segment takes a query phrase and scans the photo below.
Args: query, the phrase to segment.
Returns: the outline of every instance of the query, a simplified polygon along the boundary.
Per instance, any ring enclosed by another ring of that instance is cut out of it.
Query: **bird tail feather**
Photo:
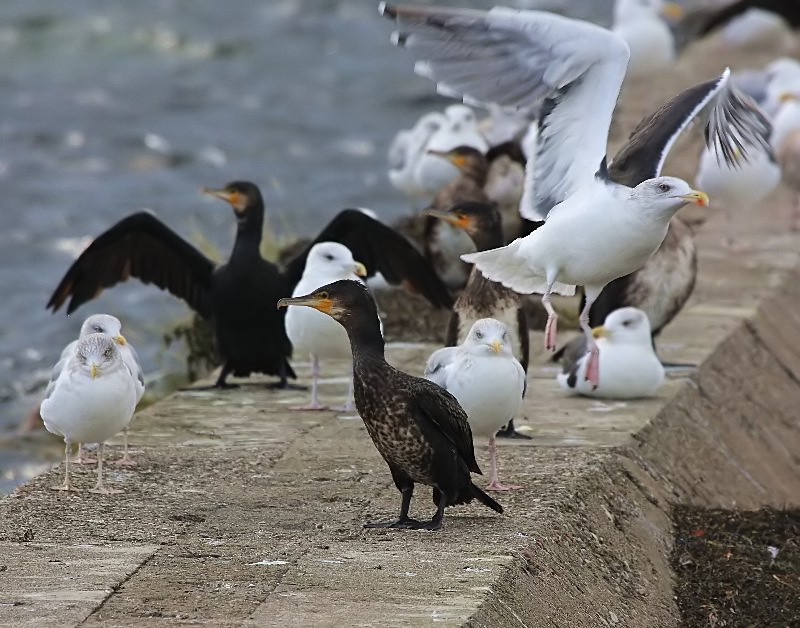
[[[503,507],[493,499],[474,483],[471,483],[469,489],[472,496],[489,508],[499,513],[503,513]]]
[[[534,273],[526,266],[525,259],[519,252],[523,239],[518,238],[506,246],[479,252],[461,255],[461,259],[469,263],[473,263],[486,278],[499,283],[521,294],[544,293],[547,289],[547,281],[545,277]],[[575,295],[575,286],[559,282],[555,282],[552,288],[553,292],[567,296]]]

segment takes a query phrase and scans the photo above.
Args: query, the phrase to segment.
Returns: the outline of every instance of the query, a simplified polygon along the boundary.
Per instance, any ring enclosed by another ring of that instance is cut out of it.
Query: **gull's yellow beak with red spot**
[[[709,207],[709,198],[707,194],[701,191],[693,190],[686,194],[678,197],[688,202],[704,207]]]

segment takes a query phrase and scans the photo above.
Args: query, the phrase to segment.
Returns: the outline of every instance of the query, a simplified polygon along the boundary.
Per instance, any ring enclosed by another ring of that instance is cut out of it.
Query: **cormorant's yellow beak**
[[[118,345],[122,346],[126,345],[127,342],[125,337],[121,334],[118,335],[113,337],[113,339]]]
[[[444,211],[431,208],[422,209],[422,214],[443,220],[452,225],[464,229],[468,227],[470,223],[469,219],[466,215],[448,211]]]
[[[283,298],[278,301],[277,304],[278,309],[292,305],[299,306],[304,306],[311,307],[326,314],[330,314],[332,308],[333,302],[330,298],[311,295],[300,297]]]
[[[493,352],[498,353],[500,352],[501,347],[501,343],[499,340],[495,340],[490,343],[488,343],[488,345],[492,350]]]
[[[92,363],[90,367],[90,375],[92,379],[96,378],[98,372],[98,368],[96,364]]]
[[[593,338],[597,339],[609,336],[608,332],[606,328],[602,326],[598,326],[591,329]]]
[[[428,154],[440,157],[446,160],[456,167],[460,169],[466,164],[466,160],[463,155],[455,153],[451,151],[444,151],[433,149],[428,149],[426,154]]]
[[[709,198],[706,193],[701,191],[693,190],[686,194],[678,197],[686,201],[700,206],[705,207],[709,206]]]
[[[365,265],[360,262],[356,262],[354,271],[357,276],[362,277],[366,277],[368,273],[366,268]]]
[[[239,210],[243,209],[245,203],[238,192],[224,189],[216,189],[205,187],[201,187],[201,193],[220,199],[230,204],[235,209]]]

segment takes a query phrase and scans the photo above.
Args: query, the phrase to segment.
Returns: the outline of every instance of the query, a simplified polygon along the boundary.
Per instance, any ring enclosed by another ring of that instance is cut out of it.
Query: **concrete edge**
[[[741,319],[698,367],[696,374],[669,399],[646,426],[632,436],[629,444],[600,456],[594,469],[577,482],[574,502],[563,506],[582,511],[576,524],[562,533],[578,542],[560,545],[567,551],[555,552],[534,540],[530,549],[517,555],[505,574],[494,583],[491,594],[465,625],[471,626],[584,625],[588,613],[595,613],[599,625],[658,626],[679,624],[670,559],[673,547],[672,510],[675,505],[692,504],[707,507],[754,509],[766,506],[800,505],[800,435],[796,412],[800,399],[800,313],[794,304],[800,303],[800,268],[784,270],[758,304],[754,314]],[[570,581],[567,574],[597,561],[616,583],[617,599],[603,599]],[[564,615],[576,596],[585,596],[579,616]],[[530,617],[530,598],[537,599],[537,617]],[[554,561],[563,567],[559,574],[551,570]],[[628,557],[617,553],[626,546]]]

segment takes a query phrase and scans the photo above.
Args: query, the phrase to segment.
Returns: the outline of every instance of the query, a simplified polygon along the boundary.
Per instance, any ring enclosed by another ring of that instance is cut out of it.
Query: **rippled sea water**
[[[36,433],[22,438],[15,433],[22,417],[36,406],[51,368],[65,344],[76,337],[81,321],[92,312],[108,312],[121,318],[127,338],[138,348],[148,374],[185,370],[181,353],[164,347],[161,335],[190,312],[181,302],[158,289],[132,281],[113,288],[69,317],[45,310],[45,304],[67,267],[89,241],[120,218],[140,208],[150,208],[185,238],[228,255],[235,226],[229,206],[198,194],[200,186],[220,186],[231,179],[250,179],[263,188],[270,230],[279,237],[310,235],[345,206],[368,206],[388,221],[412,210],[409,204],[386,180],[386,151],[396,130],[410,126],[421,113],[448,103],[434,95],[432,84],[413,75],[411,57],[390,45],[391,22],[378,16],[376,0],[238,0],[234,3],[193,0],[59,0],[0,4],[0,203],[0,287],[4,299],[0,327],[0,495],[61,455],[58,441]],[[574,8],[598,12],[598,5],[584,1]],[[491,4],[473,1],[442,4],[483,7]]]

